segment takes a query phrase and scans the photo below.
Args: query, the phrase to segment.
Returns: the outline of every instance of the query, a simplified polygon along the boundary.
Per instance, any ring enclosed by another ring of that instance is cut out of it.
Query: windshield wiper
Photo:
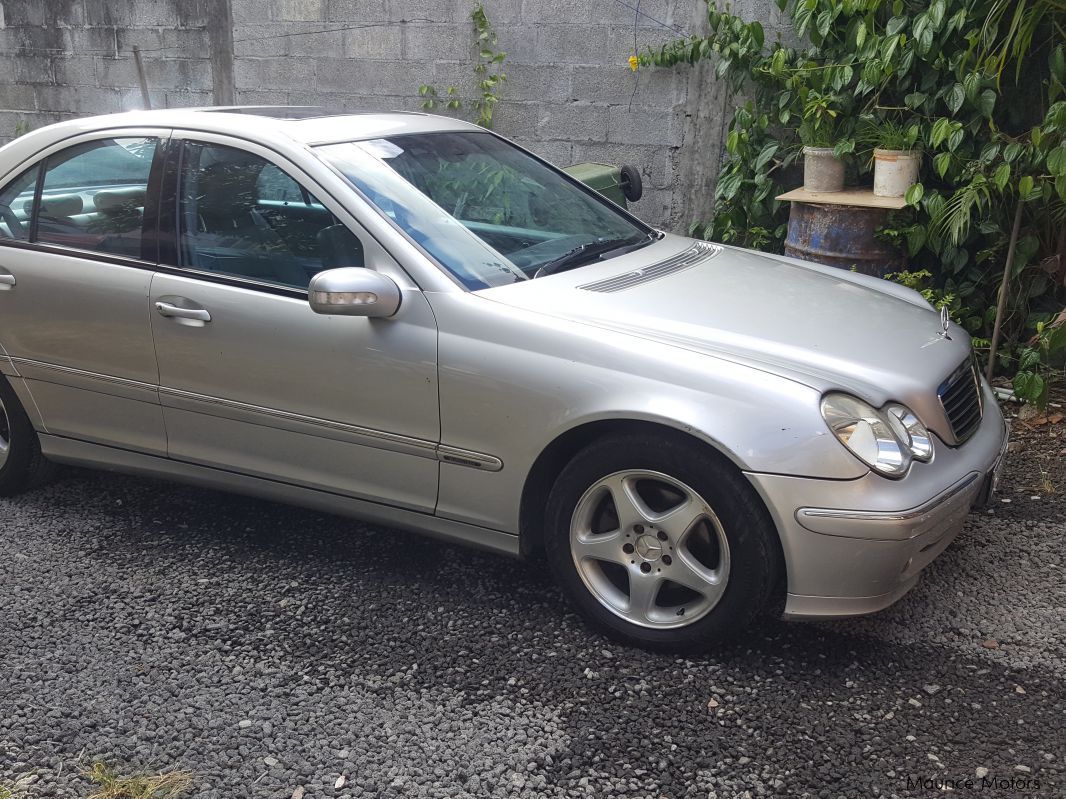
[[[577,267],[594,259],[602,258],[606,253],[623,250],[630,251],[646,244],[654,239],[654,234],[643,237],[634,243],[631,237],[619,239],[598,240],[583,244],[544,264],[534,274],[534,279],[546,276]]]

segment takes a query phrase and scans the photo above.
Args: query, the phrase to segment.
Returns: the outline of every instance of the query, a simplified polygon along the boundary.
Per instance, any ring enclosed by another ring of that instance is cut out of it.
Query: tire
[[[620,168],[620,181],[623,194],[628,202],[636,202],[640,200],[643,194],[642,178],[639,171],[635,166],[625,165]]]
[[[633,434],[602,438],[577,454],[559,475],[549,495],[546,516],[545,553],[551,569],[571,601],[592,625],[609,635],[630,644],[661,651],[699,651],[724,642],[749,626],[771,601],[783,561],[776,529],[760,498],[734,466],[718,453],[680,435]]]
[[[16,394],[5,377],[0,374],[0,496],[12,496],[43,485],[51,480],[56,472],[56,466],[42,456],[38,437]]]

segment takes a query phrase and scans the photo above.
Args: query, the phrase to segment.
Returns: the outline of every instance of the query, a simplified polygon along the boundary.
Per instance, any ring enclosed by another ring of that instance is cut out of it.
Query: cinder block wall
[[[466,101],[476,96],[473,62],[476,55],[471,17],[474,0],[21,0],[0,0],[0,143],[12,139],[24,126],[37,127],[63,118],[143,107],[131,49],[140,47],[152,101],[155,107],[202,105],[216,103],[321,105],[330,110],[420,109],[419,85],[457,86]],[[641,0],[636,14],[637,0],[484,0],[486,12],[507,55],[494,128],[560,165],[584,161],[635,164],[644,175],[645,195],[634,210],[656,225],[679,230],[706,212],[721,144],[726,97],[707,70],[630,70],[626,61],[634,50],[700,29],[704,13],[702,0]],[[753,13],[773,5],[769,0],[746,0]]]

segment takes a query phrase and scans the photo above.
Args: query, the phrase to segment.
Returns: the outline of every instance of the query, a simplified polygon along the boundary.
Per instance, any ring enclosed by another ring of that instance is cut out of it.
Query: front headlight
[[[887,418],[896,430],[897,436],[910,450],[914,458],[919,461],[927,462],[931,459],[933,452],[933,445],[929,431],[911,410],[905,406],[894,402],[885,408]]]
[[[903,475],[910,466],[913,455],[909,444],[904,438],[907,434],[902,421],[893,415],[894,422],[866,402],[845,393],[829,393],[822,399],[821,412],[828,426],[836,436],[851,452],[877,472],[887,476],[896,477]]]

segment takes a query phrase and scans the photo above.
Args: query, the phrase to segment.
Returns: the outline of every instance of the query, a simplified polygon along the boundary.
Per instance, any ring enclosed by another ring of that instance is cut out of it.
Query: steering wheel
[[[23,223],[7,205],[0,205],[0,216],[7,225],[13,238],[22,238],[25,230]]]

